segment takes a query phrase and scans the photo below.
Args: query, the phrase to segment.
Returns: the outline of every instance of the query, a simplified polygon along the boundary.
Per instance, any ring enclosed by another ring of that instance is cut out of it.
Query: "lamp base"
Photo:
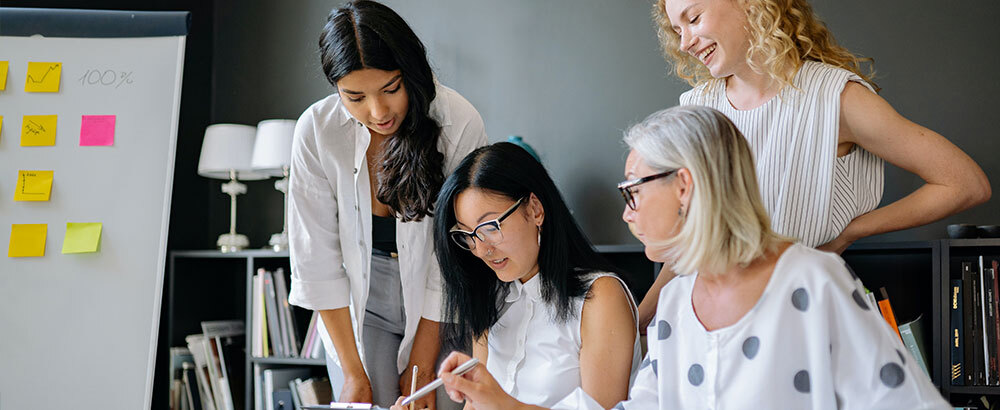
[[[286,232],[282,232],[280,233],[276,233],[271,236],[269,241],[269,245],[274,252],[280,252],[288,249],[288,238]]]
[[[217,245],[222,253],[226,253],[239,251],[245,248],[249,245],[249,240],[245,235],[239,234],[230,234],[229,233],[220,235],[217,241]]]

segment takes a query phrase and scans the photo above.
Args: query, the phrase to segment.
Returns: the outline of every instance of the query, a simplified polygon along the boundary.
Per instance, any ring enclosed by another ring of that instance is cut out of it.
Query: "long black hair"
[[[502,142],[478,148],[467,155],[444,183],[437,200],[434,235],[436,254],[442,272],[447,310],[445,320],[457,325],[445,327],[455,341],[466,342],[471,338],[478,338],[499,320],[502,299],[506,293],[508,284],[501,281],[485,263],[470,252],[457,246],[448,236],[448,232],[456,224],[454,201],[461,192],[473,188],[504,196],[514,201],[533,193],[542,205],[545,215],[541,229],[541,245],[538,256],[539,273],[542,297],[546,302],[555,306],[558,320],[565,321],[574,316],[573,298],[586,295],[587,290],[584,275],[595,271],[618,272],[615,268],[597,252],[574,220],[554,183],[542,165],[521,147],[510,143]]]
[[[441,127],[429,114],[430,106],[436,95],[433,73],[427,60],[425,47],[405,21],[389,7],[373,1],[361,0],[347,3],[331,12],[319,40],[322,66],[328,81],[335,87],[340,79],[356,70],[371,68],[387,71],[400,70],[409,102],[409,108],[397,134],[386,140],[376,170],[377,185],[376,198],[388,206],[404,221],[419,220],[432,213],[434,200],[444,179],[444,156],[437,148]]]

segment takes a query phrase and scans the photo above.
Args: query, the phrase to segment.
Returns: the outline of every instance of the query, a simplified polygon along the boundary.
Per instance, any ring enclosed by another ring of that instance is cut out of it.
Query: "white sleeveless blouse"
[[[755,109],[741,110],[734,109],[727,98],[724,80],[712,81],[681,94],[680,104],[709,106],[725,114],[745,136],[754,155],[758,181],[765,209],[770,216],[773,230],[813,247],[827,243],[837,237],[851,220],[874,209],[880,202],[884,186],[884,160],[858,146],[845,156],[837,157],[841,94],[848,81],[855,81],[874,91],[872,87],[852,72],[819,62],[806,61],[793,78],[794,88],[786,87],[775,97]]]
[[[556,308],[542,299],[540,275],[536,275],[524,284],[516,280],[509,285],[509,293],[505,299],[505,309],[497,322],[489,329],[487,368],[507,393],[522,402],[548,408],[581,386],[580,355],[582,340],[580,329],[584,297],[574,299],[573,311],[576,315],[561,324],[556,318]],[[631,386],[641,360],[641,341],[636,327],[629,386]],[[618,279],[627,295],[635,318],[635,304],[625,284],[616,276],[606,273],[593,273],[587,279],[585,287],[589,289],[595,280],[606,275]]]

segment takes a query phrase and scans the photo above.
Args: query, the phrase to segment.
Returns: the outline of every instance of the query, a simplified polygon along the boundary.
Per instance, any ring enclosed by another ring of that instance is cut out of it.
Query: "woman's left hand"
[[[433,363],[427,363],[422,365],[418,365],[417,379],[415,385],[417,389],[422,387],[434,380],[434,368]],[[399,382],[400,390],[403,395],[408,396],[411,390],[413,364],[411,362],[401,376]],[[436,410],[436,394],[430,393],[415,401],[413,409],[423,409]],[[407,410],[410,408],[407,405]]]

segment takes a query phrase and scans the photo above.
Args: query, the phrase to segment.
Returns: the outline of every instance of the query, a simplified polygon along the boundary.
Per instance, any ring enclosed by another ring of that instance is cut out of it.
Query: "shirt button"
[[[355,205],[354,208],[356,211],[359,211],[359,206],[357,205]]]
[[[353,171],[354,174],[357,174],[358,172],[358,168],[354,168]]]

